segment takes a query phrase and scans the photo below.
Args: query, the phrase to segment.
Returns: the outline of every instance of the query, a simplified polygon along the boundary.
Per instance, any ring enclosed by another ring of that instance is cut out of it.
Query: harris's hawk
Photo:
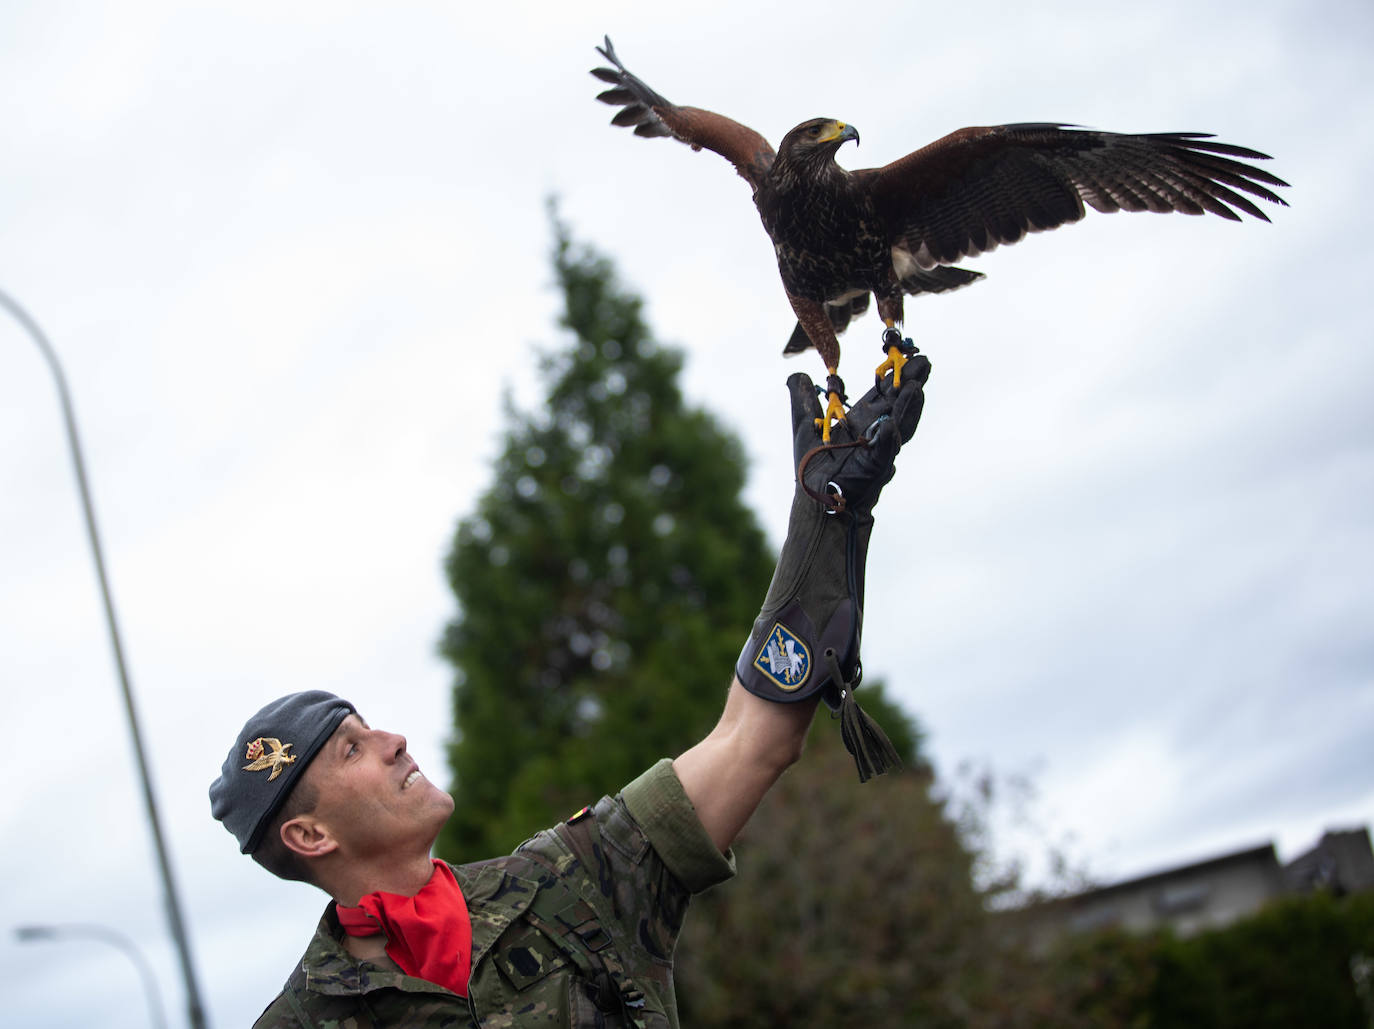
[[[899,386],[902,365],[915,348],[895,328],[903,319],[903,295],[946,292],[976,281],[983,274],[953,266],[957,261],[1085,217],[1085,204],[1106,214],[1117,210],[1215,214],[1239,222],[1237,210],[1268,222],[1266,215],[1244,193],[1287,207],[1270,188],[1288,185],[1270,173],[1235,159],[1268,160],[1268,155],[1197,133],[1117,134],[1046,122],[962,128],[881,168],[847,171],[834,162],[839,147],[860,137],[853,126],[827,117],[804,121],[785,135],[776,151],[759,133],[719,113],[672,104],[625,68],[608,38],[598,52],[614,66],[593,69],[592,74],[612,86],[597,99],[622,108],[611,121],[645,137],[666,136],[725,156],[752,188],[755,205],[774,246],[783,283],[798,323],[783,353],[817,348],[827,368],[828,405],[821,429],[827,442],[832,421],[844,417],[837,334],[867,308],[870,293],[887,328],[882,341],[887,357],[876,374],[892,371]]]

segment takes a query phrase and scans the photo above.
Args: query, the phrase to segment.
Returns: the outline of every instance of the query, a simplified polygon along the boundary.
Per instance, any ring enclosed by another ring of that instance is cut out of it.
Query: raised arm
[[[798,759],[820,697],[816,696],[795,704],[778,704],[766,701],[746,691],[737,678],[732,681],[721,720],[705,738],[674,761],[674,768],[705,829],[722,852],[729,848],[768,791],[790,764]]]
[[[919,355],[908,364],[899,390],[887,378],[867,393],[832,431],[832,444],[822,447],[816,421],[821,412],[814,385],[804,373],[790,376],[794,454],[798,474],[788,532],[769,591],[740,657],[721,720],[703,740],[676,759],[673,766],[704,827],[722,851],[729,847],[775,781],[798,758],[819,700],[839,714],[845,744],[855,758],[861,781],[899,762],[881,729],[862,713],[852,695],[862,676],[859,654],[866,555],[873,524],[872,510],[881,490],[894,473],[896,453],[915,431],[923,406],[929,362]]]

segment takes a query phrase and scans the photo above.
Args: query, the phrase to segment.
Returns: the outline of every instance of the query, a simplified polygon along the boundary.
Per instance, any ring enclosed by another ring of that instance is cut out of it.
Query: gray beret
[[[254,852],[266,828],[317,753],[347,715],[356,711],[352,704],[328,692],[315,690],[292,694],[268,704],[247,721],[209,790],[212,812],[239,841],[242,854]]]

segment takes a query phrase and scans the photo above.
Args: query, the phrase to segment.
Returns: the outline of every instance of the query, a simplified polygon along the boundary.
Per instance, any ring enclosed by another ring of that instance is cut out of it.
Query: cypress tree
[[[561,323],[572,339],[540,363],[549,386],[544,404],[534,412],[513,411],[491,485],[457,529],[445,566],[459,609],[443,634],[440,650],[456,669],[453,699],[455,734],[449,752],[457,808],[438,845],[445,856],[466,861],[507,851],[525,837],[623,785],[659,757],[676,755],[707,733],[720,711],[736,656],[762,600],[775,560],[758,523],[741,498],[747,470],[741,445],[709,413],[685,403],[678,382],[683,356],[655,340],[644,320],[641,299],[620,285],[611,261],[574,241],[555,215],[553,268],[565,302]]]

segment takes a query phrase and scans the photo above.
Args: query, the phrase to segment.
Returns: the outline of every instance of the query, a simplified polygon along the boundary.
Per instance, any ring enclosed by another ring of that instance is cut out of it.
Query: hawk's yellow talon
[[[823,444],[829,444],[832,426],[843,420],[845,415],[841,394],[831,390],[827,395],[828,397],[826,409],[823,416],[815,419],[817,427],[821,432]]]
[[[903,339],[893,320],[886,320],[887,327],[883,335],[882,347],[886,355],[886,360],[875,369],[875,378],[880,383],[887,372],[891,371],[893,375],[893,388],[898,389],[901,385],[901,374],[905,364],[919,351],[909,339]]]
[[[888,348],[886,360],[875,369],[875,377],[880,381],[890,370],[893,375],[893,389],[900,388],[902,369],[909,359],[897,346]]]
[[[815,419],[816,426],[821,432],[823,445],[829,445],[833,426],[843,420],[845,416],[844,402],[845,398],[844,385],[834,366],[827,366],[828,375],[826,382],[827,404],[823,416]]]

